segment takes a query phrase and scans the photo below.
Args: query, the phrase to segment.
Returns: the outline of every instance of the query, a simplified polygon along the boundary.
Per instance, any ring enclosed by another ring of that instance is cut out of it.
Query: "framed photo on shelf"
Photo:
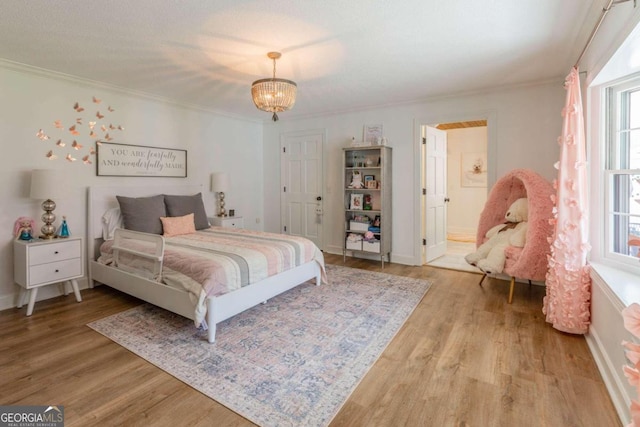
[[[365,187],[368,189],[377,189],[377,181],[373,180],[367,180],[369,181],[365,181]]]
[[[351,194],[350,197],[350,205],[349,209],[352,210],[363,210],[363,203],[364,195],[362,194]]]
[[[370,145],[374,146],[377,145],[381,145],[382,141],[383,133],[383,124],[364,124],[363,140]]]
[[[368,181],[372,181],[376,178],[375,177],[374,175],[364,175],[364,179],[365,185]]]

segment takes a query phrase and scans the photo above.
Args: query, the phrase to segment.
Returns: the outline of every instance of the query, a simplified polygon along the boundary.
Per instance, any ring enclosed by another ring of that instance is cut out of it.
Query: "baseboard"
[[[51,285],[43,286],[38,292],[36,302],[60,296],[63,294],[58,285],[53,284]],[[18,285],[15,285],[15,293],[6,295],[0,297],[0,311],[17,307],[17,301],[19,290]],[[88,289],[88,280],[86,277],[78,279],[77,278],[79,290]],[[36,308],[37,310],[37,303]]]

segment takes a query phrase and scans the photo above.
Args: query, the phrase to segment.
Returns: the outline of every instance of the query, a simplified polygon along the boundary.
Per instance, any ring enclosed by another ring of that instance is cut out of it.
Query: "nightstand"
[[[218,216],[209,218],[210,223],[215,226],[218,226],[230,228],[244,228],[243,217],[236,216],[232,217],[219,217]]]
[[[14,253],[14,279],[22,288],[18,300],[18,308],[22,307],[26,294],[29,293],[29,299],[27,311],[27,317],[32,314],[38,290],[42,286],[63,282],[64,295],[67,295],[67,281],[72,288],[78,302],[82,301],[76,278],[84,276],[84,262],[81,237],[71,237],[62,239],[39,240],[27,241],[15,240],[13,245]]]

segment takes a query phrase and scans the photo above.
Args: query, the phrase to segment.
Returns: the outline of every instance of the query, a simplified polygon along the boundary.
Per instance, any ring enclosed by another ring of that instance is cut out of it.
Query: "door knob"
[[[443,200],[448,203],[449,201],[450,203],[450,199],[447,197]]]
[[[319,195],[316,199],[317,201],[321,201],[322,199],[321,195],[320,197]]]

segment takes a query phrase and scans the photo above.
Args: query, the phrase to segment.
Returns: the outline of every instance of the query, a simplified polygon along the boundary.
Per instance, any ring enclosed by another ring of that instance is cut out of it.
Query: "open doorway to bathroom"
[[[433,130],[446,133],[446,157],[444,167],[446,171],[435,173],[445,178],[444,210],[438,210],[438,201],[434,202],[433,191],[429,191],[428,182],[440,179],[433,177],[434,162],[429,154],[431,148],[425,143],[422,159],[423,191],[423,235],[427,241],[423,248],[423,263],[432,266],[466,271],[479,272],[476,268],[467,264],[464,259],[465,255],[475,250],[476,233],[479,217],[487,198],[487,178],[488,164],[487,159],[488,135],[487,120],[468,121],[449,123],[438,123],[423,127],[424,135]],[[435,241],[439,243],[436,251],[428,244]],[[445,220],[434,220],[439,211]],[[443,196],[435,195],[436,200]]]

